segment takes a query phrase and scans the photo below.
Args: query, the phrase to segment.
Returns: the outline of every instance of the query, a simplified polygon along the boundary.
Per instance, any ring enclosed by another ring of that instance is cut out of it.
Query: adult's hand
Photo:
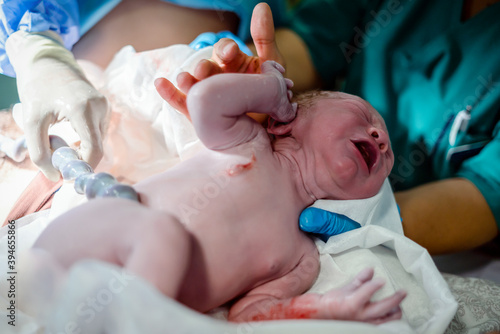
[[[212,57],[210,61],[201,61],[195,70],[195,77],[200,80],[217,73],[229,72],[246,73],[260,73],[261,64],[268,60],[276,61],[285,67],[284,59],[278,49],[275,38],[275,32],[271,9],[266,3],[260,3],[254,9],[251,22],[251,34],[257,56],[249,56],[240,50],[237,44],[233,40],[225,38],[222,39],[214,45]]]
[[[284,66],[284,59],[281,55],[276,44],[274,26],[271,9],[266,3],[260,3],[255,7],[252,15],[251,28],[251,33],[256,50],[257,56],[249,56],[240,50],[236,42],[228,38],[221,38],[214,46],[211,60],[201,60],[197,65],[194,71],[194,76],[186,72],[181,73],[177,78],[178,89],[170,82],[164,78],[159,78],[155,83],[157,89],[160,95],[173,107],[189,117],[186,105],[186,95],[190,88],[196,83],[213,75],[223,73],[260,73],[261,69],[261,64],[268,60],[273,60]],[[264,117],[261,116],[256,119],[262,121]]]
[[[19,31],[9,37],[6,47],[7,53],[16,72],[19,96],[22,104],[23,124],[27,145],[31,160],[38,166],[48,179],[56,181],[60,178],[59,173],[51,164],[51,152],[48,132],[49,126],[63,119],[69,120],[73,128],[80,137],[81,141],[80,152],[82,158],[95,168],[102,157],[102,134],[105,130],[107,109],[107,102],[104,96],[97,91],[84,76],[71,53],[63,47],[57,34],[49,32],[34,34]]]
[[[320,79],[314,65],[307,45],[297,33],[290,29],[282,27],[275,31],[271,10],[267,4],[261,3],[254,8],[251,24],[251,33],[254,45],[249,47],[258,55],[251,58],[237,48],[236,43],[230,40],[222,39],[215,45],[211,61],[202,61],[195,71],[195,76],[199,79],[218,73],[228,72],[251,73],[259,73],[261,64],[268,60],[274,60],[286,68],[285,76],[294,82],[294,91],[299,92],[319,87]]]

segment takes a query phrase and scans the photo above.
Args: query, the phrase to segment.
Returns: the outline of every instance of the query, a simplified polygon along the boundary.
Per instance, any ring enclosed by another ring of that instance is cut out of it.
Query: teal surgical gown
[[[395,155],[395,164],[390,179],[395,190],[403,190],[431,181],[454,177],[462,177],[472,181],[484,196],[500,227],[500,3],[493,5],[466,21],[461,21],[462,1],[439,0],[384,1],[302,0],[293,10],[291,28],[299,34],[309,47],[313,61],[325,85],[331,85],[339,74],[345,78],[343,90],[360,96],[368,101],[379,111],[386,121]],[[449,140],[451,128],[457,114],[468,106],[472,107],[469,122],[457,135],[454,145]]]
[[[122,0],[2,0],[0,4],[0,73],[10,76],[16,75],[5,52],[5,42],[10,35],[20,29],[31,32],[37,32],[51,30],[57,32],[61,37],[66,48],[70,50],[83,34],[84,34],[116,6]],[[250,20],[254,6],[261,1],[255,0],[236,1],[230,0],[164,0],[181,6],[218,11],[231,11],[238,15],[239,19],[238,37],[244,41],[250,37]],[[267,2],[272,9],[275,23],[280,24],[285,18],[285,2],[281,0],[268,0]]]

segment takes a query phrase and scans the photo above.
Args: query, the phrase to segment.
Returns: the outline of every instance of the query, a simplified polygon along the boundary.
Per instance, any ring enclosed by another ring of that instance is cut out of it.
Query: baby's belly
[[[278,203],[272,205],[272,196],[266,200],[266,193],[257,195],[249,193],[248,179],[240,178],[223,178],[207,177],[194,173],[188,173],[190,177],[186,178],[179,175],[172,177],[170,173],[166,179],[160,175],[136,186],[141,198],[145,205],[170,213],[182,222],[193,236],[193,250],[190,267],[186,276],[185,283],[179,295],[179,301],[195,309],[204,312],[220,305],[265,282],[282,276],[294,268],[300,258],[303,244],[311,241],[299,232],[294,214],[288,215],[293,209],[277,212]],[[268,203],[266,208],[262,203]]]
[[[265,170],[267,166],[259,166],[259,168],[245,167],[253,164],[252,158],[237,157],[231,160],[225,155],[207,151],[178,165],[163,173],[155,175],[137,183],[134,187],[139,194],[140,201],[143,205],[172,214],[182,223],[189,228],[202,224],[210,224],[212,218],[216,218],[220,221],[232,222],[248,212],[255,211],[255,206],[267,196],[276,198],[275,193],[280,191],[269,186],[268,175],[260,172],[260,170]]]
[[[179,296],[179,301],[201,312],[206,312],[230,301],[265,283],[282,277],[296,267],[303,253],[303,245],[311,240],[296,238],[286,234],[278,235],[270,235],[261,224],[253,230],[245,229],[228,229],[223,233],[214,233],[208,229],[200,229],[195,233],[192,260]],[[279,243],[281,238],[287,239],[287,243]]]
[[[157,175],[149,179],[145,182],[138,183],[134,187],[139,194],[140,202],[144,205],[154,209],[166,212],[174,216],[182,223],[189,228],[200,223],[205,221],[205,217],[212,217],[219,214],[232,200],[229,193],[234,193],[235,189],[227,189],[227,183],[229,182],[222,179],[218,182],[213,178],[208,177],[204,174],[194,172],[187,176],[184,172],[177,175]]]

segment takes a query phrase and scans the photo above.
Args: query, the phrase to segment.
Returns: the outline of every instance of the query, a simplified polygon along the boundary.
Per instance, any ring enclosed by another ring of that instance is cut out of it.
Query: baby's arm
[[[259,124],[245,114],[251,112],[266,114],[281,122],[288,122],[294,119],[296,112],[296,106],[290,103],[291,93],[289,89],[292,85],[291,81],[283,78],[282,73],[284,69],[276,62],[265,62],[262,66],[262,74],[239,74],[233,73],[216,75],[195,84],[190,90],[187,96],[187,108],[199,137],[208,148],[215,149],[224,149],[235,146],[253,139],[261,128]]]
[[[383,286],[384,282],[379,280],[372,280],[373,270],[367,269],[358,274],[351,283],[341,288],[333,290],[323,295],[312,293],[301,294],[313,284],[300,274],[304,269],[299,266],[295,270],[283,277],[265,284],[251,291],[231,307],[229,314],[229,320],[238,322],[285,319],[327,319],[361,321],[378,324],[393,320],[400,319],[402,314],[399,305],[407,294],[400,291],[391,296],[376,302],[370,302],[372,295]]]

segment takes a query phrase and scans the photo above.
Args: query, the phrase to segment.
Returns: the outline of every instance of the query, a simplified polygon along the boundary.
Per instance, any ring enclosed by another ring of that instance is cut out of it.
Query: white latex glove
[[[48,132],[49,126],[64,119],[68,120],[81,139],[80,154],[83,160],[87,161],[92,167],[96,167],[103,155],[102,148],[102,137],[105,132],[107,124],[108,105],[106,98],[91,85],[76,62],[71,52],[63,47],[58,35],[52,32],[34,33],[19,31],[8,37],[6,44],[6,52],[16,72],[18,91],[23,111],[23,125],[27,145],[31,160],[38,166],[48,179],[56,182],[60,176],[58,171],[52,166]]]

